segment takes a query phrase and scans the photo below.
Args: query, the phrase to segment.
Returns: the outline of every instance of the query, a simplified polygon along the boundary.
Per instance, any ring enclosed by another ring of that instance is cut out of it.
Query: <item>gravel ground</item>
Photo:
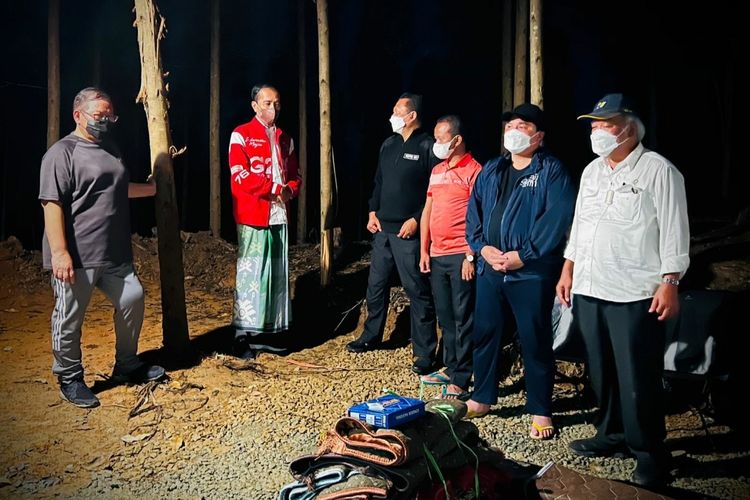
[[[164,453],[171,439],[166,435],[161,441],[147,444],[136,456],[121,458],[112,469],[92,474],[91,483],[75,496],[82,497],[133,498],[238,498],[275,499],[279,488],[292,479],[288,472],[288,463],[297,456],[314,452],[320,436],[352,403],[378,395],[385,388],[410,396],[418,396],[417,379],[406,368],[410,360],[409,347],[354,356],[343,351],[343,347],[349,336],[343,336],[318,347],[290,355],[295,360],[328,367],[326,371],[311,370],[288,363],[285,359],[263,354],[259,362],[275,375],[265,379],[252,372],[236,372],[236,384],[245,386],[218,410],[217,420],[226,422],[225,415],[235,416],[222,426],[213,426],[206,416],[195,441],[171,453]],[[566,447],[571,440],[591,436],[593,411],[569,383],[556,385],[554,418],[561,431],[555,440],[535,441],[528,438],[529,417],[523,413],[524,395],[516,380],[509,378],[504,384],[499,403],[490,415],[476,421],[482,436],[492,445],[504,451],[509,459],[540,465],[554,461],[583,472],[612,479],[627,480],[635,464],[633,460],[587,459],[573,456]],[[707,453],[697,417],[689,413],[670,416],[670,437],[696,450],[683,451],[677,462],[682,468],[672,485],[675,498],[750,498],[750,479],[738,473],[750,458],[748,451]],[[711,432],[718,437],[730,432],[725,428],[713,425]],[[218,358],[206,363],[216,370],[226,370]],[[424,396],[434,396],[436,390],[431,387]]]
[[[0,330],[5,371],[0,376],[4,392],[1,413],[0,498],[213,498],[276,499],[281,486],[292,480],[287,464],[296,457],[314,452],[322,434],[353,404],[380,395],[386,389],[414,398],[419,395],[418,378],[410,372],[411,354],[409,346],[356,355],[345,352],[344,346],[362,330],[356,323],[356,304],[364,292],[367,258],[356,258],[338,273],[334,296],[320,297],[315,275],[307,276],[309,290],[300,293],[313,311],[297,317],[298,331],[310,347],[284,357],[262,354],[254,365],[242,365],[215,346],[228,344],[220,332],[230,319],[233,249],[196,235],[186,244],[189,273],[188,303],[191,331],[200,332],[195,341],[206,356],[195,366],[170,371],[172,380],[144,392],[144,387],[115,387],[99,392],[104,406],[88,413],[60,403],[55,382],[49,377],[48,326],[50,305],[48,283],[36,261],[21,262],[4,287]],[[503,381],[500,400],[490,415],[476,421],[482,437],[512,460],[538,465],[553,461],[584,473],[626,481],[634,466],[633,460],[578,458],[567,451],[569,441],[593,435],[593,408],[570,384],[556,384],[552,412],[560,434],[550,442],[529,439],[530,416],[523,414],[524,395],[518,375]],[[726,426],[710,423],[711,440],[704,435],[697,415],[681,409],[668,415],[668,442],[678,468],[669,494],[676,498],[750,498],[750,445]],[[111,369],[111,309],[99,298],[87,313],[88,332],[85,349],[92,375]],[[137,260],[147,292],[147,323],[141,338],[142,349],[155,349],[162,341],[153,242],[137,240]],[[314,268],[318,257],[313,247],[296,250],[298,274]],[[146,394],[151,405],[140,415],[128,416]],[[330,310],[352,312],[340,322],[321,313]],[[387,329],[409,322],[392,314]],[[398,314],[407,314],[396,292],[393,303]],[[324,337],[339,326],[337,338]],[[432,398],[438,393],[431,387],[424,395]]]

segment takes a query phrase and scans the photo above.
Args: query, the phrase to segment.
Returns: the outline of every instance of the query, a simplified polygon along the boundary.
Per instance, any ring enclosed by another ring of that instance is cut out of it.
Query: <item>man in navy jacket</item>
[[[575,198],[575,190],[568,173],[559,160],[548,153],[542,146],[544,135],[544,119],[542,110],[531,104],[523,104],[502,116],[505,122],[504,145],[510,154],[491,160],[485,165],[476,182],[469,204],[467,215],[467,239],[472,250],[479,255],[474,331],[474,392],[468,404],[470,418],[485,415],[498,398],[497,368],[507,321],[512,315],[517,325],[523,358],[527,396],[527,411],[533,415],[530,436],[536,439],[550,439],[555,433],[551,418],[551,400],[555,368],[552,344],[551,310],[555,293],[555,284],[562,265],[566,233],[572,220]]]

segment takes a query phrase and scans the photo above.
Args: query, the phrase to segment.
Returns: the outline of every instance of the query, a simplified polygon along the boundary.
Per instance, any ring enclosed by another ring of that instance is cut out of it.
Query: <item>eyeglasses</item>
[[[96,121],[107,121],[111,123],[117,122],[120,116],[114,115],[107,115],[99,113],[90,114],[82,110],[80,112]]]

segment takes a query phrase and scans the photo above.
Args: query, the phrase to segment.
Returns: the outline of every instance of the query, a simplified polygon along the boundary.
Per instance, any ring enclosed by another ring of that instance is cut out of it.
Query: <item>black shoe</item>
[[[60,395],[65,400],[80,408],[92,408],[100,406],[100,401],[96,396],[86,385],[82,379],[77,379],[66,383],[60,382]]]
[[[115,370],[111,378],[116,381],[134,384],[142,384],[147,382],[159,380],[165,377],[166,373],[165,369],[158,365],[152,365],[142,364],[141,366],[127,373],[122,373]]]
[[[423,358],[416,358],[412,367],[411,368],[412,372],[419,375],[429,375],[434,371],[435,365],[431,360]]]
[[[671,479],[669,471],[665,464],[664,460],[659,460],[652,456],[638,457],[636,467],[631,477],[632,482],[640,486],[650,489],[662,487],[666,485]]]
[[[602,442],[596,438],[590,438],[571,441],[568,446],[574,454],[585,457],[606,457],[625,458],[629,456],[627,448],[624,444],[614,445]]]
[[[353,353],[362,353],[372,351],[379,349],[382,345],[381,341],[374,340],[370,341],[364,341],[360,339],[351,342],[346,345],[346,350]]]
[[[265,344],[260,344],[248,343],[247,346],[250,350],[257,352],[255,353],[263,352],[280,355],[288,354],[288,349],[284,347],[278,347],[273,345]]]
[[[233,353],[235,357],[245,360],[251,360],[255,359],[257,353],[254,349],[250,348],[248,340],[246,336],[235,337],[233,348]]]

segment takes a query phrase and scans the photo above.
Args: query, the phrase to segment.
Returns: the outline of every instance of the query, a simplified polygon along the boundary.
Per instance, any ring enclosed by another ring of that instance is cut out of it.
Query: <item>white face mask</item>
[[[447,159],[450,155],[451,149],[451,144],[455,138],[455,137],[445,143],[441,144],[435,142],[433,146],[433,152],[435,156],[439,159],[443,160]]]
[[[603,158],[607,158],[624,142],[618,142],[619,137],[628,129],[626,127],[616,136],[602,129],[597,129],[592,132],[590,137],[592,150],[594,153]]]
[[[513,154],[517,154],[522,152],[531,146],[531,140],[536,134],[529,136],[516,129],[508,130],[504,135],[504,147]]]
[[[392,129],[394,133],[401,133],[405,126],[405,121],[403,117],[399,117],[394,114],[389,119]]]

